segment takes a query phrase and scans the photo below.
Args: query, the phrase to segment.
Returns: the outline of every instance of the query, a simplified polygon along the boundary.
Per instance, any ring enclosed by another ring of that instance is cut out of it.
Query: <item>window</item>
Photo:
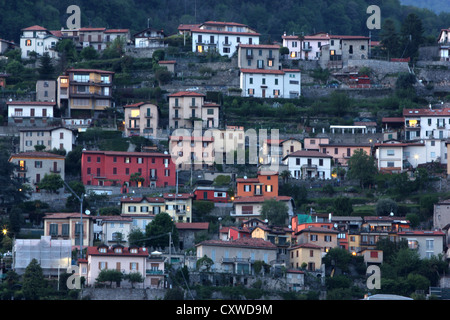
[[[129,206],[128,208],[128,212],[136,212],[136,206]]]
[[[42,161],[35,161],[35,168],[42,168]]]
[[[251,185],[244,185],[244,191],[247,192],[251,192]]]
[[[395,155],[395,151],[391,149],[389,150],[387,150],[387,155],[390,156],[394,156]]]
[[[310,235],[310,241],[318,241],[318,236],[316,235]]]

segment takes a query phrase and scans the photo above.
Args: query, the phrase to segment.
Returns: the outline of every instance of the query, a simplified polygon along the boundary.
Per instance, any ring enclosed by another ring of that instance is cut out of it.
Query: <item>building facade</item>
[[[246,25],[233,22],[225,22],[207,21],[197,26],[192,24],[189,31],[192,38],[192,52],[202,53],[207,52],[217,52],[221,55],[231,57],[239,44],[259,44],[259,38],[260,34],[253,29]]]
[[[71,151],[75,142],[75,135],[73,131],[69,129],[63,127],[45,128],[32,127],[30,128],[24,128],[19,130],[19,136],[20,140],[19,149],[20,152],[28,152],[35,151],[35,145],[41,145],[46,147],[43,151],[49,151],[54,149],[61,150],[65,150],[67,153]]]
[[[313,178],[324,179],[331,179],[331,162],[332,156],[317,151],[301,150],[302,151],[297,151],[286,156],[283,160],[287,160],[287,165],[292,177],[296,179],[309,179]]]
[[[109,186],[132,187],[155,187],[174,186],[176,171],[170,155],[153,152],[126,152],[104,151],[83,151],[81,161],[81,177],[84,185],[95,186]]]
[[[8,115],[8,124],[18,126],[47,126],[51,124],[53,120],[54,114],[54,110],[55,102],[19,101],[7,101]]]
[[[45,175],[56,174],[60,175],[63,181],[65,177],[65,157],[63,156],[46,152],[37,152],[34,151],[30,152],[26,152],[14,154],[10,156],[9,161],[17,166],[15,170],[14,175],[22,181],[22,183],[29,185],[34,192],[40,192],[38,185],[45,176]]]
[[[157,105],[151,103],[143,102],[138,102],[140,103],[130,104],[124,106],[125,128],[125,134],[127,137],[132,136],[142,136],[148,138],[154,137],[156,136],[159,123],[159,109]]]

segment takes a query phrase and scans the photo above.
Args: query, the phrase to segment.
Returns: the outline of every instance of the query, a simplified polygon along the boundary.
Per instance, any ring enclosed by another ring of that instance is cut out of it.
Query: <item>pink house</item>
[[[332,155],[335,165],[338,164],[342,166],[347,166],[347,162],[354,153],[355,151],[359,150],[363,150],[369,155],[371,155],[371,143],[349,144],[338,144],[334,143],[332,144],[324,143],[319,145],[320,147],[320,151],[325,154]]]
[[[97,247],[88,247],[86,255],[88,258],[79,260],[80,273],[86,280],[86,286],[94,286],[101,271],[106,269],[111,270],[117,270],[127,274],[138,272],[145,278],[144,283],[133,284],[135,287],[152,288],[160,288],[164,287],[164,258],[160,256],[160,253],[149,253],[146,248],[135,246],[125,247],[120,245],[108,246],[103,244]],[[120,285],[122,287],[130,287],[133,285],[126,280],[123,280]]]

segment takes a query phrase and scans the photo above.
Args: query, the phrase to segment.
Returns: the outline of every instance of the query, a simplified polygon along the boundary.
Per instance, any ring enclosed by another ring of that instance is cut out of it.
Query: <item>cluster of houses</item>
[[[168,212],[180,234],[179,249],[196,248],[196,260],[206,256],[213,260],[212,271],[252,275],[254,262],[262,261],[270,266],[286,266],[289,289],[296,290],[303,288],[305,270],[323,275],[322,258],[330,248],[341,247],[356,255],[362,255],[367,264],[382,263],[382,251],[375,249],[378,238],[389,237],[393,242],[403,239],[424,258],[443,253],[446,243],[446,227],[444,214],[437,210],[436,218],[442,231],[412,231],[408,221],[397,217],[338,217],[296,213],[294,199],[278,194],[280,173],[288,170],[293,179],[329,180],[334,178],[332,169],[336,167],[346,168],[348,160],[357,149],[375,157],[380,172],[398,173],[431,162],[448,165],[447,159],[450,124],[450,108],[405,109],[402,118],[383,118],[381,127],[372,121],[355,122],[353,126],[330,126],[328,135],[324,132],[299,139],[290,137],[264,138],[256,145],[258,173],[255,177],[232,178],[232,190],[210,183],[199,183],[189,192],[164,192],[152,197],[132,194],[131,190],[177,187],[179,170],[201,170],[205,172],[245,149],[250,134],[242,127],[224,126],[219,119],[221,105],[206,99],[206,95],[195,91],[181,91],[168,94],[169,120],[168,151],[160,153],[154,150],[138,152],[83,150],[81,158],[81,181],[88,189],[108,193],[116,187],[120,195],[120,216],[93,216],[86,213],[50,213],[44,216],[44,236],[38,240],[16,240],[14,253],[17,270],[21,270],[32,256],[48,266],[44,271],[52,275],[71,265],[70,259],[62,260],[67,254],[67,248],[87,247],[86,256],[78,260],[81,275],[85,277],[87,285],[93,285],[101,269],[116,269],[125,273],[138,272],[145,276],[144,288],[164,288],[167,284],[164,262],[182,262],[195,268],[195,264],[185,257],[153,251],[128,241],[131,230],[144,229],[160,212]],[[64,179],[65,156],[47,152],[55,149],[70,152],[76,143],[76,134],[92,125],[93,115],[113,106],[113,90],[114,72],[92,69],[69,69],[55,81],[38,80],[36,101],[8,101],[8,126],[17,127],[19,132],[19,152],[11,155],[10,161],[18,166],[14,174],[31,187],[34,196],[40,197],[39,183],[46,174],[58,174]],[[229,57],[237,53],[242,97],[295,98],[301,96],[301,73],[299,69],[284,69],[280,63],[280,46],[259,44],[259,34],[253,29],[242,24],[209,21],[199,25],[180,25],[179,33],[191,35],[193,52],[203,53],[213,50]],[[89,46],[101,51],[118,36],[138,48],[164,48],[164,32],[148,28],[130,37],[129,30],[111,30],[103,28],[87,28],[53,31],[37,26],[23,29],[20,46],[24,58],[28,58],[33,51],[40,55],[46,52],[56,59],[55,45],[60,39],[70,38],[81,48]],[[283,47],[289,48],[289,59],[318,60],[325,61],[324,67],[340,66],[345,59],[369,59],[371,43],[368,37],[338,36],[322,33],[303,37],[283,35]],[[124,137],[141,136],[151,139],[157,138],[161,131],[160,106],[143,101],[124,106]],[[216,239],[195,243],[195,234],[208,232],[209,224],[194,222],[193,203],[200,200],[213,202],[215,206],[232,208],[230,215],[240,227],[221,227]],[[261,207],[269,198],[285,203],[288,209],[288,220],[285,227],[274,226],[261,218]],[[335,136],[344,133],[367,138],[361,143],[333,143]],[[441,30],[442,49],[448,41],[448,30]],[[379,142],[370,137],[377,132],[384,136]],[[173,65],[173,61],[159,61],[163,65]],[[54,260],[46,258],[55,249]],[[448,48],[441,57],[448,60]],[[36,152],[36,145],[46,147]]]

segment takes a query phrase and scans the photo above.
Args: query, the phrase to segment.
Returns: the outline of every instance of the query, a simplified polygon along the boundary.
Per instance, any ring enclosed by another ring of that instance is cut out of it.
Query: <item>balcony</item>
[[[50,168],[49,171],[51,173],[60,173],[61,171],[61,169],[59,168]]]
[[[222,45],[225,46],[230,46],[233,44],[230,42],[222,42]]]
[[[162,275],[164,274],[162,270],[146,270],[146,275]]]
[[[155,175],[156,176],[150,176],[150,180],[153,181],[157,181],[158,179],[159,178]]]
[[[151,113],[147,114],[149,113],[145,114],[145,118],[153,118],[153,114]]]
[[[306,52],[310,52],[312,50],[312,46],[305,46],[301,49]]]
[[[191,105],[188,107],[193,108],[197,108],[200,106],[196,105]]]

